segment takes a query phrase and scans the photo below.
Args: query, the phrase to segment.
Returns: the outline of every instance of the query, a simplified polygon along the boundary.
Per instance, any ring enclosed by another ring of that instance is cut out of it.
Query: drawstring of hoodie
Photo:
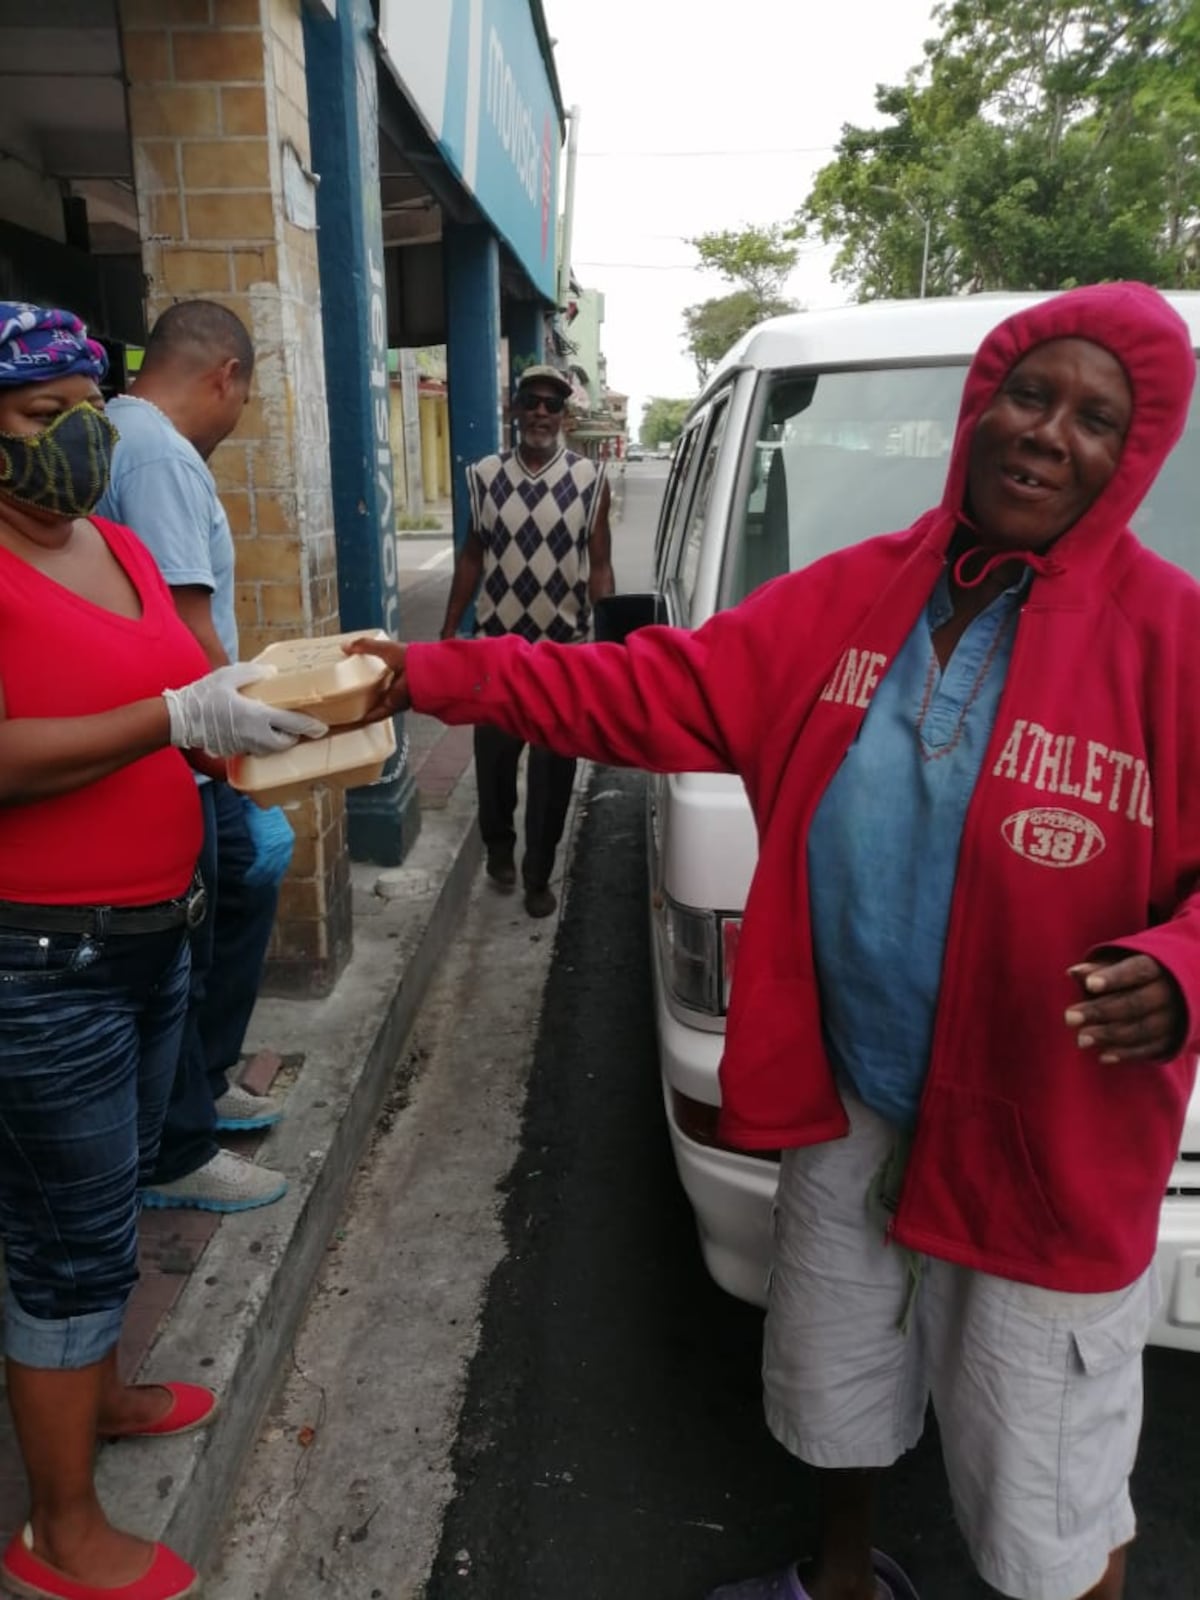
[[[976,545],[968,549],[955,561],[952,569],[955,581],[961,589],[973,589],[981,585],[993,571],[1012,561],[1020,561],[1038,575],[1051,577],[1059,575],[1065,570],[1064,566],[1052,556],[1043,556],[1033,551],[1021,550],[995,552],[989,556],[985,545]],[[970,562],[979,556],[984,558],[978,572],[972,576],[968,576],[966,570]]]

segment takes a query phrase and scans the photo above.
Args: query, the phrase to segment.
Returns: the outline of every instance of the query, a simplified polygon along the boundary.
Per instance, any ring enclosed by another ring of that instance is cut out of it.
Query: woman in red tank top
[[[0,1142],[0,1226],[7,1266],[4,1324],[8,1395],[30,1485],[30,1520],[0,1558],[0,1577],[28,1595],[170,1600],[193,1591],[197,1574],[174,1553],[111,1527],[95,1495],[93,1461],[97,1438],[173,1433],[205,1422],[216,1405],[212,1391],[186,1384],[127,1386],[118,1375],[117,1346],[124,1310],[136,1279],[138,1185],[153,1163],[177,1058],[188,988],[187,927],[202,911],[193,884],[201,827],[195,784],[182,750],[264,753],[325,732],[319,723],[272,710],[236,692],[257,673],[239,665],[207,673],[207,659],[176,612],[152,559],[129,530],[90,516],[105,488],[115,433],[103,410],[104,353],[71,313],[0,302]]]

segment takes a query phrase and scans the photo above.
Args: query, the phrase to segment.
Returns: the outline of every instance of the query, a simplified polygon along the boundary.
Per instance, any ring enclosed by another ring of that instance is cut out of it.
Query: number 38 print
[[[1079,866],[1096,857],[1104,850],[1106,841],[1100,827],[1093,821],[1073,811],[1048,808],[1037,808],[1016,813],[1005,820],[1001,829],[1007,842],[1016,853],[1038,865],[1060,868]]]

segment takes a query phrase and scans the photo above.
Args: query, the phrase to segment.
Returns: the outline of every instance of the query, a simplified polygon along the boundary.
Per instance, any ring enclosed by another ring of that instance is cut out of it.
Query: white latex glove
[[[181,748],[200,749],[221,758],[240,754],[263,755],[289,749],[302,738],[317,739],[328,734],[328,726],[311,716],[270,706],[238,693],[240,687],[273,675],[273,670],[257,663],[234,663],[217,669],[181,689],[162,692],[169,713],[171,745]]]

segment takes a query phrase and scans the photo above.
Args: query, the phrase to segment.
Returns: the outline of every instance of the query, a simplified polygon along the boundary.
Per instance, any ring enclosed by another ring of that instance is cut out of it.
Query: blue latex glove
[[[246,827],[255,851],[254,861],[244,876],[244,882],[251,887],[281,881],[291,861],[294,843],[294,832],[282,809],[277,806],[263,809],[247,797],[243,797]]]

